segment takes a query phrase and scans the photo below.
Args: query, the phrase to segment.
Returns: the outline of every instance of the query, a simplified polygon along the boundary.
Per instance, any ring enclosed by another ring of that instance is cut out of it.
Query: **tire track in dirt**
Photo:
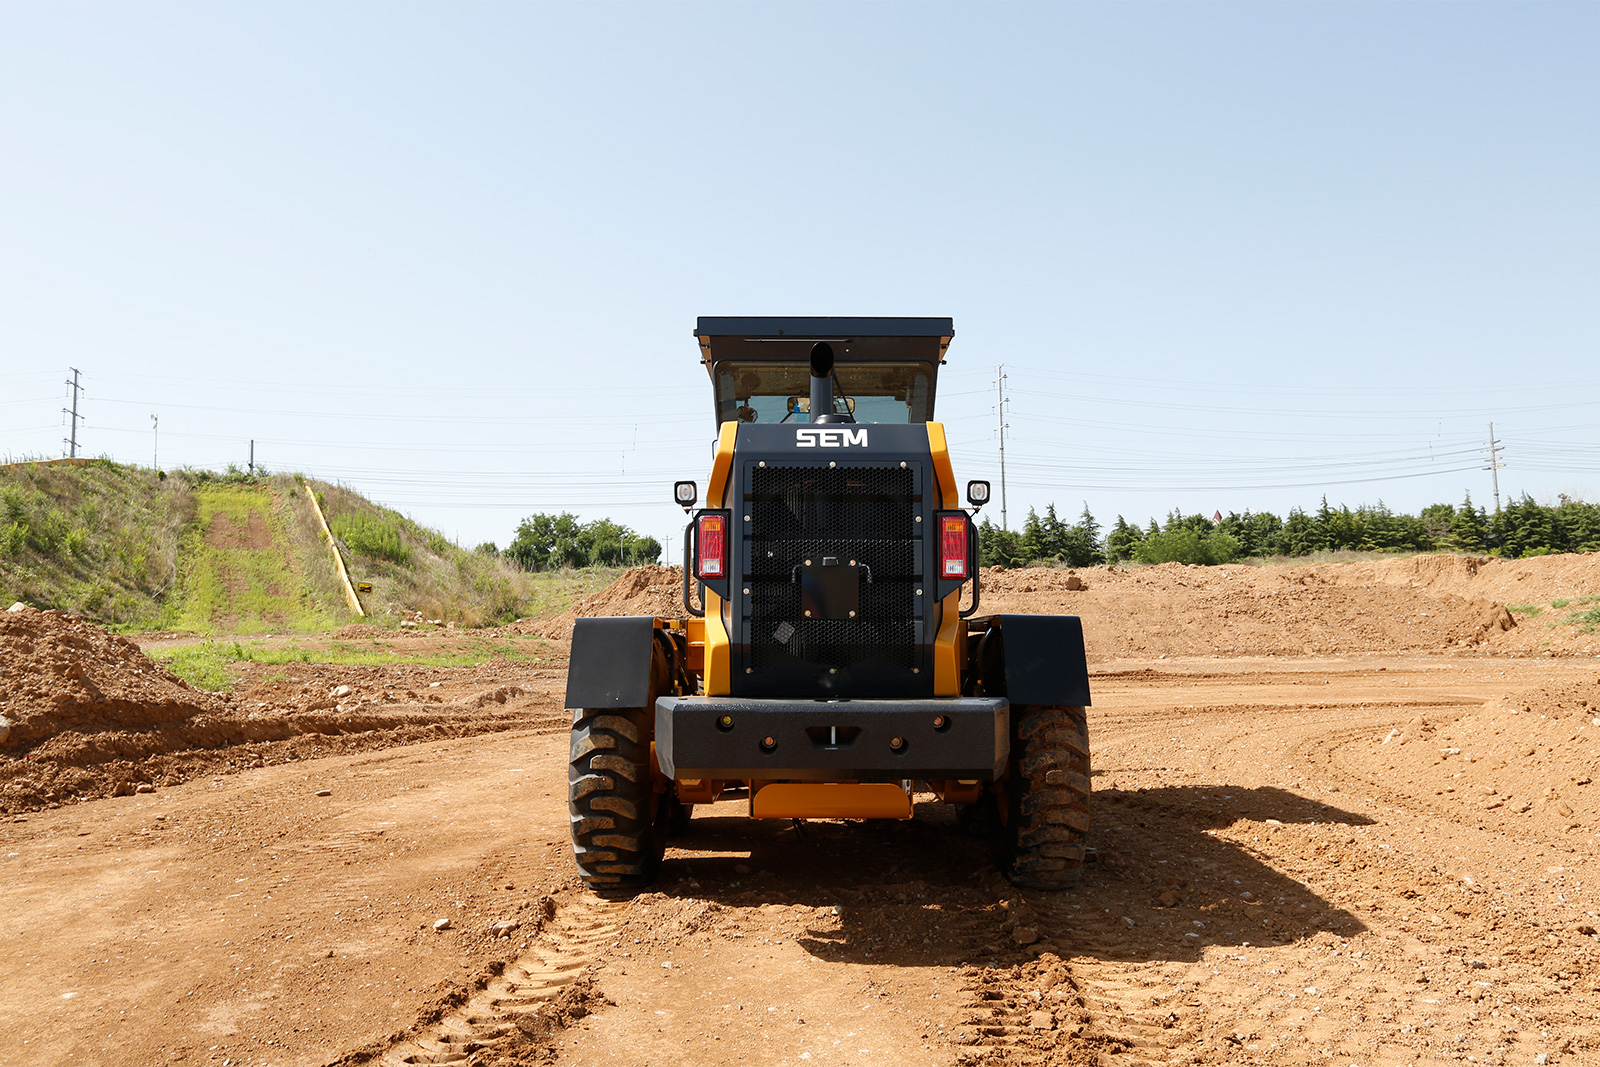
[[[617,933],[627,909],[626,902],[608,901],[586,891],[573,890],[560,903],[545,897],[539,933],[528,951],[486,981],[461,1004],[384,1051],[373,1061],[389,1067],[413,1067],[420,1064],[494,1063],[498,1054],[512,1054],[543,1042],[569,1018],[577,1018],[589,1013],[582,996],[569,1005],[556,1005],[559,995],[580,985],[605,943]]]

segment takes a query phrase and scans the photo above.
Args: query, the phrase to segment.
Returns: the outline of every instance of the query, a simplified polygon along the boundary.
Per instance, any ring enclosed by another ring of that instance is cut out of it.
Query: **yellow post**
[[[301,483],[325,538],[330,548],[348,605],[356,616],[364,618],[365,613],[348,576],[341,554],[322,513],[319,505],[309,483]]]

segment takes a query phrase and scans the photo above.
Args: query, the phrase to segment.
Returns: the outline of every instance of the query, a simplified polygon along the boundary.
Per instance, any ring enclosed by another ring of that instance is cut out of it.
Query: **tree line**
[[[501,552],[491,542],[478,547],[479,552],[498,554],[527,570],[536,571],[556,570],[565,567],[606,566],[626,566],[657,563],[663,548],[655,538],[640,534],[607,518],[584,523],[568,512],[557,515],[540,513],[521,520],[512,542]]]
[[[983,565],[1024,566],[1036,563],[1088,566],[1110,562],[1222,564],[1250,558],[1297,557],[1335,550],[1420,553],[1438,551],[1517,558],[1555,553],[1600,551],[1600,506],[1562,496],[1556,506],[1538,504],[1526,495],[1493,514],[1473,504],[1469,493],[1460,505],[1433,504],[1414,516],[1395,513],[1383,504],[1332,508],[1324,497],[1315,513],[1293,508],[1285,519],[1270,512],[1232,512],[1221,518],[1171,511],[1162,524],[1153,519],[1144,527],[1128,523],[1121,514],[1105,533],[1086,505],[1076,523],[1060,520],[1052,503],[1041,517],[1032,508],[1021,531],[1005,531],[985,518],[979,525],[980,560]]]

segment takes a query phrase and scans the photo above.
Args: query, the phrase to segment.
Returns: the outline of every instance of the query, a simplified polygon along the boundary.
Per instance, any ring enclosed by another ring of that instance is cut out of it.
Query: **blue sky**
[[[1491,420],[1504,447],[1500,495],[1600,497],[1600,67],[1600,6],[1583,4],[782,5],[276,4],[0,5],[0,459],[59,455],[68,367],[84,372],[80,451],[149,464],[157,414],[162,467],[243,465],[252,438],[261,463],[345,482],[466,544],[508,541],[520,517],[542,510],[612,517],[663,539],[681,525],[670,482],[704,475],[715,426],[691,327],[700,314],[951,315],[957,327],[939,400],[962,477],[998,477],[994,375],[1006,364],[1008,516],[1015,527],[1031,506],[1130,518],[1384,501],[1397,510],[1492,496],[1484,454]]]

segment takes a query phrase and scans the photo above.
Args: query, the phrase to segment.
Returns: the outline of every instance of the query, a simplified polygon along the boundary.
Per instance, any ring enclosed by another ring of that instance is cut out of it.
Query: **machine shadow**
[[[802,824],[759,821],[712,812],[696,815],[687,834],[671,843],[656,891],[738,907],[798,907],[809,922],[796,941],[822,960],[922,966],[1012,964],[1046,952],[1127,961],[1193,961],[1208,948],[1283,945],[1326,932],[1345,938],[1366,929],[1355,915],[1338,908],[1252,851],[1210,833],[1249,819],[1264,835],[1367,825],[1373,821],[1279,789],[1191,785],[1095,792],[1091,856],[1076,889],[1060,892],[1019,889],[1004,881],[988,843],[963,833],[953,806],[920,802],[911,822],[830,822]]]

